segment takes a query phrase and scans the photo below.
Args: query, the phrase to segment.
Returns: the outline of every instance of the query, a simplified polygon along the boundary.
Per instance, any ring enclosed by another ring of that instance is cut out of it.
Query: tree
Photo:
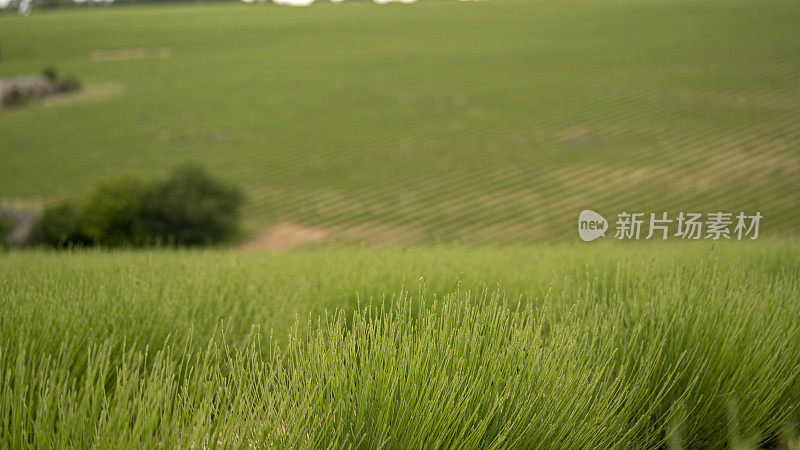
[[[217,243],[232,238],[238,230],[239,211],[243,201],[241,193],[236,189],[223,184],[213,179],[201,167],[189,165],[176,168],[168,179],[149,190],[143,202],[143,222],[155,242],[179,245],[193,245]]]

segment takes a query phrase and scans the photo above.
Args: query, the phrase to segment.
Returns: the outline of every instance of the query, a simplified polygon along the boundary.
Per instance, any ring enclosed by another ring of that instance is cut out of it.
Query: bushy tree
[[[127,178],[98,185],[84,205],[80,220],[80,225],[84,234],[95,244],[112,247],[139,245],[147,241],[147,231],[143,224],[142,217],[143,201],[148,189],[147,184],[135,179]]]
[[[150,234],[157,242],[181,245],[195,245],[221,242],[233,237],[237,230],[239,211],[243,201],[241,193],[236,189],[225,185],[213,179],[199,166],[183,166],[175,169],[168,179],[155,185],[148,192],[144,201],[143,219],[146,227]]]
[[[13,228],[12,223],[4,217],[0,216],[0,246],[4,245],[6,236]]]
[[[175,169],[166,180],[148,183],[128,178],[98,185],[88,199],[79,207],[67,203],[46,209],[31,235],[30,242],[60,247],[75,245],[95,245],[109,247],[154,245],[199,245],[220,243],[234,238],[238,230],[239,212],[244,198],[239,190],[221,183],[209,176],[205,170],[196,166],[184,166]]]
[[[73,204],[66,202],[45,209],[40,219],[32,229],[28,239],[31,243],[47,245],[60,248],[64,247],[88,245],[92,243],[90,238],[85,235],[82,230],[79,209]]]

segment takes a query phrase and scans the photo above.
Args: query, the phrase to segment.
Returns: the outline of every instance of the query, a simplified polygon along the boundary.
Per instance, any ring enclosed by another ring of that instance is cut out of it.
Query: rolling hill
[[[661,212],[761,211],[764,235],[792,235],[800,229],[800,4],[787,0],[765,2],[661,0],[545,1],[503,0],[477,3],[437,1],[381,6],[369,3],[319,4],[301,10],[267,5],[217,4],[37,11],[29,17],[0,14],[0,77],[36,73],[49,64],[84,81],[83,93],[28,107],[0,111],[0,199],[7,204],[40,205],[56,199],[83,195],[99,180],[126,174],[158,177],[180,162],[199,161],[221,178],[241,185],[248,195],[247,228],[255,233],[274,224],[292,224],[331,241],[381,244],[442,241],[473,243],[532,242],[573,239],[577,212],[587,207],[611,216],[621,211]]]

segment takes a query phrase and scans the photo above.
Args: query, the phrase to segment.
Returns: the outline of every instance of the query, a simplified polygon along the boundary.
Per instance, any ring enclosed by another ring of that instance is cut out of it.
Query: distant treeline
[[[190,3],[188,2],[201,3],[238,2],[243,0],[0,0],[0,13],[3,10],[18,10],[21,12],[28,12],[32,9],[63,7],[73,7],[104,6],[114,4],[140,4],[163,3]],[[258,1],[264,3],[271,3],[271,0],[252,0],[247,3]],[[368,0],[348,0],[349,2],[356,1],[370,1]]]
[[[113,4],[155,3],[196,2],[209,3],[209,0],[77,0],[30,0],[30,6],[36,9],[41,8],[66,7],[75,7],[98,6]],[[3,0],[0,0],[0,8],[4,8],[10,10],[19,9],[20,5],[25,2],[22,0],[13,0],[4,4]],[[216,2],[234,2],[239,0],[210,0]]]
[[[157,3],[187,3],[192,2],[199,3],[236,2],[240,0],[0,0],[0,13],[4,10],[12,11],[16,10],[24,13],[29,12],[33,9],[51,8],[60,7],[82,7],[105,6],[113,4],[133,4],[140,3],[144,4]]]

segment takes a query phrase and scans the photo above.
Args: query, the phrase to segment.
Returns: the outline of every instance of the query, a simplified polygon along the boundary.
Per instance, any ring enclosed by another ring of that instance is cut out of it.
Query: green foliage
[[[66,93],[79,90],[81,89],[81,83],[77,78],[69,76],[65,77],[60,77],[57,69],[53,66],[49,66],[42,70],[42,74],[52,83],[56,93]]]
[[[59,78],[57,69],[53,66],[48,66],[42,70],[42,73],[50,82],[55,83],[57,82]]]
[[[60,248],[65,247],[89,245],[92,241],[90,237],[86,235],[82,225],[82,214],[79,208],[72,203],[66,202],[46,208],[38,222],[34,226],[29,237],[29,242],[36,244],[42,244]]]
[[[176,169],[168,179],[151,187],[145,195],[142,202],[142,221],[147,234],[159,242],[183,245],[195,245],[221,242],[230,239],[237,231],[239,212],[243,199],[242,195],[237,189],[226,186],[213,179],[199,166],[184,166]]]
[[[135,179],[124,179],[100,184],[85,203],[80,220],[80,226],[85,234],[94,244],[112,247],[139,244],[145,241],[148,231],[142,220],[142,211],[148,188],[143,182]]]
[[[1,216],[0,217],[0,241],[2,241],[5,235],[10,231],[11,231],[13,226],[11,222],[5,218]]]
[[[12,107],[22,105],[30,100],[30,96],[25,94],[23,91],[17,88],[13,88],[3,93],[2,102],[0,102],[5,107]]]
[[[238,230],[239,211],[243,198],[237,189],[225,185],[210,177],[203,168],[192,166],[183,166],[175,169],[167,179],[148,183],[132,178],[103,183],[97,186],[87,200],[78,207],[68,204],[47,208],[31,236],[31,243],[61,247],[77,244],[110,247],[124,247],[148,245],[199,245],[220,243],[234,238]]]
[[[13,224],[8,220],[4,217],[0,216],[0,249],[4,249],[7,245],[6,240],[6,236],[13,228]]]
[[[0,260],[3,307],[0,329],[0,447],[120,448],[134,443],[141,448],[243,447],[290,448],[665,448],[667,444],[689,448],[719,448],[746,445],[788,449],[797,443],[800,402],[800,242],[791,240],[716,245],[683,243],[641,246],[597,245],[497,248],[318,249],[278,254],[249,254],[212,251],[78,252],[67,254],[12,252]]]
[[[82,86],[80,82],[77,78],[73,77],[66,77],[58,80],[55,84],[55,88],[56,92],[61,93],[66,93],[80,90]]]

